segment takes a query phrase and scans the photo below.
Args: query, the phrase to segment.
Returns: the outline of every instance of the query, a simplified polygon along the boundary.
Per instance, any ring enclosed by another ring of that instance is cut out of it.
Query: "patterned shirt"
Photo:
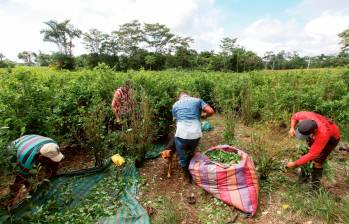
[[[114,94],[111,106],[114,112],[116,117],[119,118],[122,114],[131,112],[133,108],[132,104],[131,106],[131,102],[132,94],[131,89],[127,89],[124,87],[120,87],[118,88],[117,88]]]
[[[49,143],[57,143],[53,140],[49,138],[38,135],[25,135],[20,138],[19,138],[12,142],[17,151],[17,171],[21,174],[26,176],[32,168],[35,161],[34,159],[36,154],[37,154],[42,146]]]

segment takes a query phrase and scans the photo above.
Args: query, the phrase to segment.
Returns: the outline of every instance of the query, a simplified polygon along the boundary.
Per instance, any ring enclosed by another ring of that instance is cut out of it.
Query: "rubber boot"
[[[324,168],[317,168],[313,167],[312,174],[311,173],[312,177],[311,182],[312,188],[315,192],[316,191],[320,188],[321,184],[321,182],[320,182],[322,177],[323,169]]]
[[[184,177],[189,184],[192,184],[192,177],[189,171],[188,167],[183,167],[182,170]]]
[[[310,174],[306,173],[304,169],[302,168],[301,167],[301,171],[298,177],[298,182],[299,184],[303,184],[308,182],[310,177]]]

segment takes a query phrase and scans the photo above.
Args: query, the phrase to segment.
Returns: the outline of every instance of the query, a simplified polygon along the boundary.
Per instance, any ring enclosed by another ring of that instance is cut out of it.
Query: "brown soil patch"
[[[284,199],[283,195],[288,189],[283,189],[273,190],[269,193],[264,192],[260,192],[260,196],[259,209],[256,216],[252,218],[244,218],[242,213],[236,211],[232,211],[231,207],[225,205],[216,200],[210,195],[206,194],[202,189],[197,186],[188,183],[184,178],[178,165],[178,161],[174,161],[174,167],[171,179],[166,177],[167,171],[167,161],[161,158],[156,159],[145,162],[143,167],[139,169],[139,173],[144,181],[140,193],[140,201],[150,214],[153,223],[191,223],[195,224],[206,223],[229,223],[237,213],[238,217],[235,223],[257,223],[266,224],[273,223],[277,224],[282,223],[323,223],[311,217],[304,218],[299,212],[290,212],[289,210],[292,206]],[[273,123],[268,123],[262,126],[247,127],[239,123],[235,127],[235,136],[239,143],[247,149],[252,140],[252,136],[257,132],[264,129],[262,136],[263,144],[267,144],[271,148],[279,147],[288,148],[295,146],[295,140],[287,138],[287,127]],[[349,152],[343,151],[334,151],[331,156],[335,159],[331,164],[331,178],[324,178],[323,182],[326,189],[336,198],[340,199],[349,195],[349,164],[347,160]],[[62,150],[65,158],[60,165],[59,173],[62,173],[92,167],[94,166],[93,157],[85,153],[74,146],[64,146]],[[223,117],[216,115],[208,120],[215,126],[213,130],[204,134],[198,147],[198,151],[203,151],[213,146],[225,143],[223,138],[224,124]],[[8,190],[7,186],[13,181],[13,177],[7,176],[8,177],[0,176],[1,183],[0,193],[0,197],[7,194]],[[297,176],[295,170],[285,173],[290,180],[296,180]],[[193,204],[188,203],[187,197],[194,195],[197,203]],[[169,215],[178,216],[176,220],[172,216],[168,218],[168,222],[165,221],[161,222],[162,218]]]
[[[140,200],[144,207],[152,211],[151,218],[156,223],[160,223],[157,219],[161,212],[163,213],[166,208],[154,209],[154,207],[158,198],[165,198],[171,201],[175,205],[175,212],[180,218],[180,223],[194,223],[192,224],[200,223],[201,216],[205,207],[211,207],[210,203],[214,200],[212,196],[206,193],[199,187],[193,184],[189,184],[183,175],[178,164],[178,159],[174,161],[174,167],[172,177],[167,179],[167,160],[160,158],[145,162],[144,167],[139,169],[140,175],[144,179],[145,184],[141,191]],[[206,132],[201,140],[197,150],[202,151],[206,150],[211,147],[220,144],[224,144],[223,133],[224,127],[221,119],[215,119],[214,121],[210,120],[210,121],[214,126],[214,131]],[[236,212],[232,212],[230,207],[226,206],[222,209],[222,211],[226,217],[226,224],[233,219]],[[196,204],[190,204],[187,198],[193,195],[196,200]]]
[[[256,216],[252,218],[244,218],[242,213],[237,211],[233,211],[227,206],[217,206],[221,211],[217,213],[217,210],[211,206],[215,200],[212,196],[207,194],[200,188],[183,180],[179,166],[175,167],[171,178],[166,178],[167,161],[161,158],[146,162],[143,168],[139,169],[141,175],[145,182],[144,186],[141,191],[140,200],[144,207],[151,212],[151,218],[153,223],[159,223],[159,217],[165,214],[167,209],[172,209],[175,214],[181,218],[176,223],[192,223],[196,224],[205,223],[229,223],[234,215],[238,213],[238,218],[235,223],[255,223],[268,224],[273,223],[277,224],[282,223],[324,223],[313,217],[305,217],[299,212],[291,212],[292,205],[285,201],[284,193],[289,189],[282,189],[274,190],[269,193],[264,192],[260,192],[260,196],[259,209]],[[268,123],[261,127],[247,127],[239,123],[235,127],[235,137],[243,146],[247,146],[252,142],[251,137],[257,132],[262,129],[262,142],[272,148],[282,147],[284,149],[295,147],[296,141],[288,137],[288,128],[283,124]],[[209,120],[214,126],[214,130],[205,133],[197,150],[202,151],[216,145],[225,143],[223,137],[224,125],[224,121],[222,117],[217,115]],[[349,170],[342,167],[338,174],[334,175],[335,182],[330,182],[325,178],[324,183],[329,192],[340,197],[348,193],[348,185],[342,177],[345,176],[345,171]],[[158,205],[157,198],[168,198],[175,207],[166,208],[164,204]],[[296,170],[291,170],[284,174],[290,181],[296,181],[297,177]],[[192,205],[187,202],[186,198],[193,194],[196,198],[196,204]],[[219,215],[223,217],[217,222],[210,220],[210,215]],[[338,154],[333,156],[337,158]],[[336,169],[338,165],[336,162]]]
[[[81,150],[77,149],[73,144],[73,148],[72,146],[63,146],[62,152],[65,156],[65,157],[60,164],[59,167],[58,173],[62,173],[69,172],[86,168],[94,167],[93,158],[91,155],[88,155]],[[0,198],[2,198],[9,194],[9,186],[13,183],[14,179],[14,176],[0,176],[1,183],[0,192]],[[44,170],[46,169],[41,169],[38,176],[38,181],[40,181],[44,179],[45,174]]]
[[[198,194],[200,192],[200,188],[192,184],[187,183],[182,174],[178,166],[176,166],[174,170],[171,178],[166,178],[167,172],[167,161],[161,158],[157,158],[157,159],[147,162],[144,167],[139,170],[141,177],[145,179],[145,190],[142,192],[141,197],[143,199],[155,199],[159,196],[163,196],[169,199],[180,206],[179,212],[183,214],[185,219],[188,223],[194,223],[197,218],[196,214],[193,210],[196,208],[188,203],[187,202],[187,198],[193,194],[196,199],[197,199],[197,203],[200,203],[200,198]],[[148,201],[143,201],[146,205]],[[190,210],[190,214],[186,212]]]
[[[58,172],[60,173],[64,173],[82,169],[94,167],[93,156],[88,154],[82,150],[75,147],[67,147],[61,151],[64,154],[65,158],[61,161]]]

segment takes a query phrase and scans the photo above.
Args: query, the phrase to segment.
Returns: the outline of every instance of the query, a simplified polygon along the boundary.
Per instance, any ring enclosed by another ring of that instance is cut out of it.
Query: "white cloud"
[[[301,2],[294,7],[288,9],[285,11],[291,15],[307,17],[311,17],[318,16],[323,13],[327,12],[328,13],[333,13],[348,14],[349,12],[349,7],[348,0],[302,0]]]
[[[119,25],[137,19],[141,22],[153,23],[158,22],[166,25],[171,28],[174,32],[194,37],[197,45],[201,48],[207,47],[211,47],[222,33],[223,31],[217,24],[212,16],[216,12],[213,10],[214,0],[147,0],[50,0],[9,0],[4,2],[0,2],[0,26],[2,30],[0,37],[0,51],[7,57],[13,60],[17,60],[17,53],[24,50],[35,51],[41,50],[47,52],[52,51],[56,51],[54,44],[43,42],[40,30],[46,27],[43,22],[53,19],[60,21],[67,19],[71,19],[71,23],[80,29],[86,31],[91,28],[96,28],[106,32],[110,32],[117,29]],[[80,54],[84,52],[83,45],[77,40],[74,54]]]
[[[56,45],[42,41],[41,29],[45,28],[43,22],[53,19],[60,21],[70,18],[72,24],[86,32],[89,28],[96,28],[107,33],[117,29],[119,25],[137,19],[141,22],[153,23],[157,22],[167,25],[174,33],[195,38],[194,48],[198,50],[218,50],[220,40],[227,35],[224,28],[230,25],[219,23],[222,13],[215,6],[219,3],[214,0],[0,0],[0,26],[1,30],[0,41],[0,52],[12,60],[17,60],[17,54],[24,50],[36,52],[40,50],[45,52],[56,51]],[[330,54],[337,53],[339,49],[337,34],[349,26],[349,7],[348,0],[303,0],[301,3],[290,9],[286,9],[285,16],[282,20],[271,17],[258,19],[233,35],[238,37],[238,43],[262,55],[268,50],[277,51],[281,50],[298,51],[304,55],[314,55],[322,53]],[[85,52],[83,46],[80,41],[76,41],[75,56]]]
[[[251,24],[240,33],[239,43],[249,49],[256,51],[259,55],[263,55],[267,51],[272,51],[277,52],[281,50],[292,51],[297,51],[303,55],[318,55],[322,53],[331,54],[338,53],[340,49],[339,42],[338,33],[347,28],[349,24],[349,15],[333,14],[326,12],[302,25],[297,24],[294,20],[283,22],[279,20],[271,19],[260,19]]]
[[[215,7],[214,0],[209,0],[205,1],[200,1],[199,7],[192,11],[192,15],[182,20],[182,24],[174,30],[184,35],[188,35],[195,40],[193,47],[198,50],[217,50],[220,41],[224,36],[224,29],[218,22],[219,17],[220,13]]]

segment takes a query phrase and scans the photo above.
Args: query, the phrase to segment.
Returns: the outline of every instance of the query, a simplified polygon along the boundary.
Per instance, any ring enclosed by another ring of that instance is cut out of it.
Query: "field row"
[[[66,71],[56,71],[45,68],[33,68],[21,67],[10,70],[0,70],[0,127],[9,127],[1,129],[0,146],[3,146],[20,135],[26,133],[34,133],[49,136],[60,142],[75,143],[88,146],[93,136],[105,143],[102,147],[106,147],[121,136],[113,136],[112,128],[114,120],[110,105],[115,88],[119,86],[126,80],[131,80],[137,100],[148,105],[151,115],[146,119],[151,119],[151,128],[153,132],[152,142],[162,136],[166,136],[172,121],[171,108],[176,99],[179,90],[188,90],[192,95],[200,97],[213,106],[220,113],[231,112],[247,124],[254,122],[272,120],[278,120],[287,122],[293,112],[301,110],[315,111],[331,118],[340,124],[343,129],[348,122],[349,116],[349,72],[343,69],[303,70],[293,71],[260,71],[240,74],[232,73],[218,73],[167,71],[157,72],[135,71],[124,73],[115,72],[103,65],[91,70],[84,70],[72,72]]]

